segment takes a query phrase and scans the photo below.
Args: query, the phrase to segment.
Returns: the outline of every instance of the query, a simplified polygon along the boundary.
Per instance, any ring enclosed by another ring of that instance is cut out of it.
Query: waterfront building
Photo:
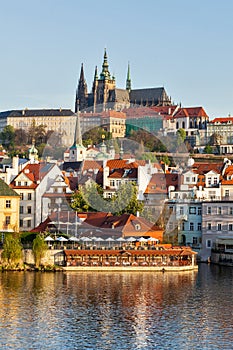
[[[179,245],[187,245],[198,251],[200,250],[202,241],[202,205],[201,201],[196,200],[192,199],[177,199],[173,200],[169,200],[166,204],[169,209],[169,215],[166,229],[166,233],[167,237],[172,237],[172,235],[176,236]]]
[[[216,239],[228,235],[232,235],[233,229],[233,201],[228,201],[223,200],[219,201],[207,201],[202,203],[202,248],[200,254],[202,260],[209,260],[211,253],[211,249],[216,241]]]
[[[1,233],[12,232],[19,232],[19,206],[20,198],[19,194],[8,186],[4,181],[0,179],[0,231]]]
[[[39,224],[42,220],[42,197],[46,190],[51,186],[58,175],[62,174],[60,168],[55,164],[45,163],[41,163],[37,163],[29,164],[21,171],[19,173],[13,180],[10,184],[10,186],[20,197],[20,206],[19,210],[20,216],[20,230],[30,230]]]

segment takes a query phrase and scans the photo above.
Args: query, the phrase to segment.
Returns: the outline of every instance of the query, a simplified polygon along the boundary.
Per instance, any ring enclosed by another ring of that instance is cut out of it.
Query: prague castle
[[[101,112],[110,109],[118,111],[135,106],[164,106],[171,105],[171,99],[167,94],[163,87],[139,89],[131,89],[130,67],[128,67],[126,82],[126,89],[120,89],[116,87],[116,81],[114,76],[110,74],[106,49],[105,48],[102,70],[99,77],[96,65],[92,89],[88,94],[88,89],[84,74],[84,68],[82,63],[80,76],[76,92],[75,103],[75,113],[79,110],[83,112],[85,111],[92,112]]]

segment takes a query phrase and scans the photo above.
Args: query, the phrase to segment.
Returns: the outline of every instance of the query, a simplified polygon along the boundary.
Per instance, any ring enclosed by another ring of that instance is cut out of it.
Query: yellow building
[[[56,133],[56,138],[58,138],[61,145],[65,146],[69,146],[72,144],[74,137],[74,133],[76,122],[76,115],[69,109],[63,109],[34,109],[14,110],[0,113],[0,119],[5,118],[5,124],[10,125],[15,129],[22,129],[28,132],[34,123],[36,127],[37,126],[43,125],[46,131],[52,131]],[[50,143],[50,140],[47,141]],[[52,137],[51,140],[52,143]]]
[[[0,232],[19,232],[19,208],[20,196],[12,189],[2,180],[0,178]]]

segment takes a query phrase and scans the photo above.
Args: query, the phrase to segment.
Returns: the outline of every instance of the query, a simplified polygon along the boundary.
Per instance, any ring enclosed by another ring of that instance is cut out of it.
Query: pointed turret
[[[104,56],[104,60],[102,66],[102,71],[100,75],[100,79],[102,80],[111,79],[110,73],[108,67],[109,69],[107,54],[106,49],[105,47]]]
[[[126,91],[127,89],[130,93],[131,89],[131,85],[130,70],[130,66],[128,61],[127,77],[126,82]]]
[[[77,89],[76,91],[75,110],[75,114],[78,110],[78,100],[79,102],[79,106],[81,110],[85,109],[87,106],[88,93],[87,89],[87,85],[85,80],[84,73],[83,62],[81,66],[80,76]]]

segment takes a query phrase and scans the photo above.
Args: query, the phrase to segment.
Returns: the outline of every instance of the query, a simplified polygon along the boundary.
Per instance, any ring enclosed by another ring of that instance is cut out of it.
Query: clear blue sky
[[[96,64],[101,69],[104,47],[107,48],[110,70],[116,77],[117,87],[124,88],[128,61],[130,61],[132,88],[164,86],[169,94],[176,103],[181,102],[183,106],[203,106],[211,118],[233,114],[233,0],[146,0],[142,1],[126,0],[109,1],[103,0],[20,0],[0,0],[0,111],[21,108],[74,108],[74,97],[82,61],[89,91],[90,90]]]

